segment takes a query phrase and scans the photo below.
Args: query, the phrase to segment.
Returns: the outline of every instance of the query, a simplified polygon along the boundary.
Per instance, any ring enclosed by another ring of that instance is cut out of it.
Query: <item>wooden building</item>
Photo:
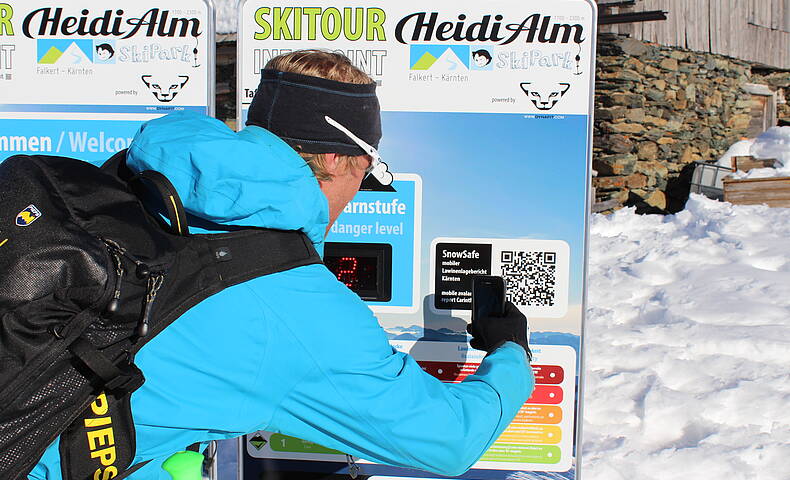
[[[600,27],[600,32],[623,33],[637,39],[669,46],[675,46],[695,51],[719,54],[778,69],[790,69],[790,0],[633,0],[629,1],[607,0],[598,0],[599,9],[602,14],[634,13],[657,10],[666,12],[667,20],[604,25]]]
[[[743,138],[754,138],[774,125],[790,125],[790,0],[597,0],[599,11],[599,28],[593,165],[598,174],[593,180],[599,210],[617,209],[619,205],[636,205],[639,212],[672,213],[683,208],[689,192],[691,177],[697,162],[714,162],[734,143]]]

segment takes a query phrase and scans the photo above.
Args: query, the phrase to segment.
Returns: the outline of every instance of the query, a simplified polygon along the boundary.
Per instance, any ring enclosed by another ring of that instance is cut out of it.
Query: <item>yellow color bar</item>
[[[0,241],[0,247],[1,247],[6,243],[8,242],[8,239],[2,239],[4,240]]]

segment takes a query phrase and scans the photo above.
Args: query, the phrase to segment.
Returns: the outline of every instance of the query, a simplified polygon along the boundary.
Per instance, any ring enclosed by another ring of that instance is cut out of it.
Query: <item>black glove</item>
[[[482,318],[478,318],[467,326],[467,332],[473,337],[470,344],[473,348],[491,353],[507,341],[512,341],[522,346],[525,350],[530,361],[533,360],[527,337],[527,319],[512,302],[508,301],[505,306],[504,316],[498,316],[491,315]]]

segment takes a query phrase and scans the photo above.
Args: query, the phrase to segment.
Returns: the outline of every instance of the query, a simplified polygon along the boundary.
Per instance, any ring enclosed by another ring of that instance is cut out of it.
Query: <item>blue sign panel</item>
[[[331,228],[326,242],[334,243],[369,244],[378,245],[391,252],[391,261],[380,267],[379,277],[381,282],[389,282],[392,286],[390,299],[369,300],[369,304],[374,311],[387,312],[415,312],[417,308],[419,285],[418,266],[416,262],[419,258],[419,242],[421,211],[422,183],[419,176],[407,174],[396,174],[392,186],[394,191],[360,191],[345,209]],[[348,254],[354,256],[352,247]]]

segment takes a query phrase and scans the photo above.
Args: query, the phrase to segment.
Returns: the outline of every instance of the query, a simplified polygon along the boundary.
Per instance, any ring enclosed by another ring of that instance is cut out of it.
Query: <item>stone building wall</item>
[[[742,87],[749,83],[766,83],[782,94],[790,82],[790,72],[756,73],[748,62],[712,54],[688,51],[672,47],[666,47],[612,34],[603,34],[599,37],[596,80],[593,169],[598,172],[593,181],[598,201],[606,201],[610,204],[635,205],[640,212],[674,212],[682,209],[687,198],[694,161],[716,161],[730,145],[745,136],[752,118],[753,97]],[[779,106],[779,118],[788,118],[788,106],[783,104]]]

